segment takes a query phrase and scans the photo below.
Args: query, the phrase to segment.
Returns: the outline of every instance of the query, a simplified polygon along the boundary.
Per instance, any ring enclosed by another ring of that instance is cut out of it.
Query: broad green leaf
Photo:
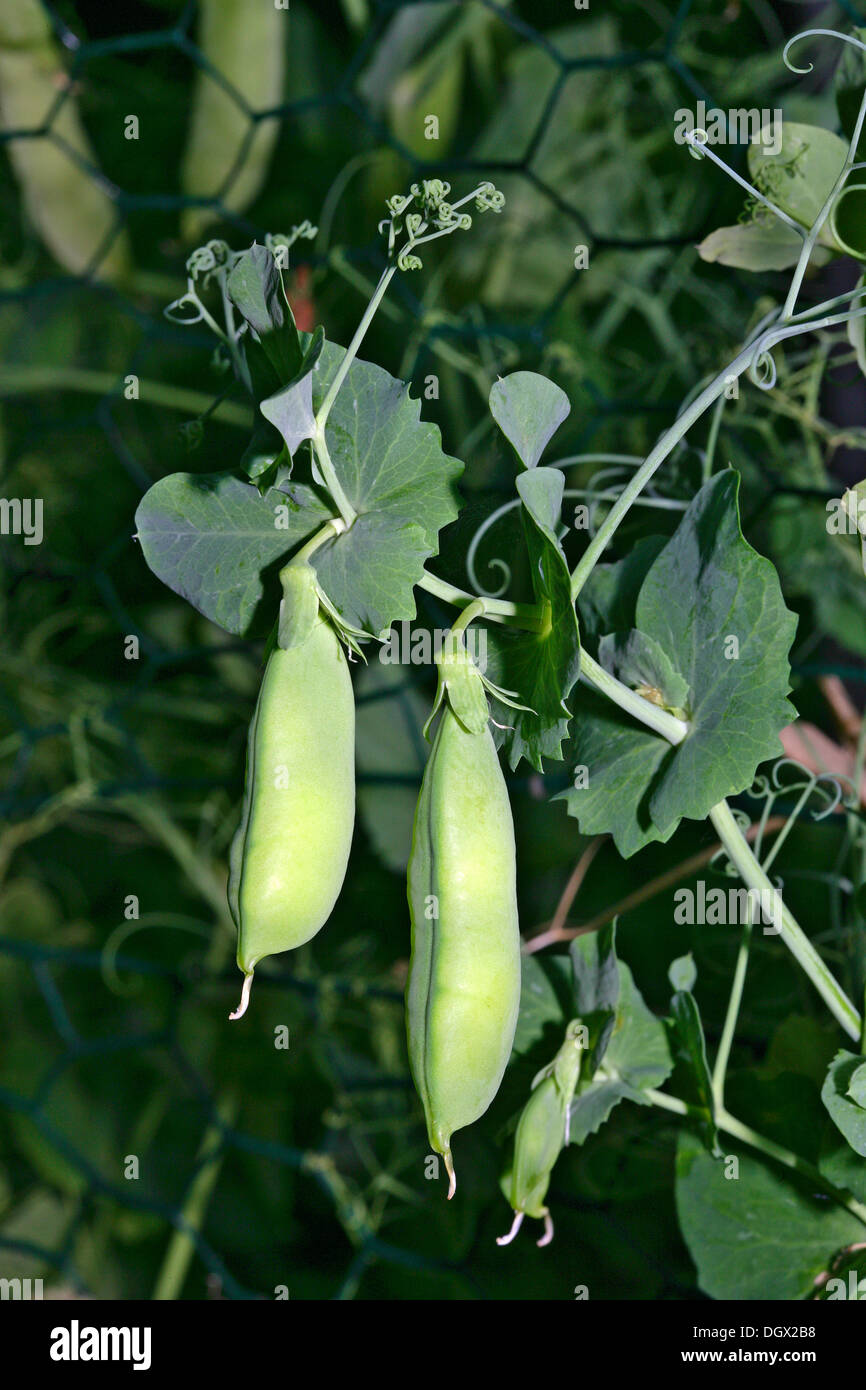
[[[704,1293],[715,1299],[757,1301],[804,1299],[813,1291],[816,1277],[829,1269],[835,1253],[862,1238],[863,1225],[841,1206],[816,1195],[789,1172],[744,1152],[737,1152],[738,1172],[734,1179],[727,1164],[708,1155],[696,1135],[684,1129],[679,1142],[676,1172],[676,1198],[680,1229],[697,1268],[698,1282]]]
[[[313,560],[323,589],[348,624],[379,635],[393,623],[415,617],[414,586],[422,576],[425,560],[438,552],[438,532],[458,515],[455,482],[464,465],[442,451],[439,427],[420,419],[420,402],[410,397],[407,385],[375,365],[356,359],[352,364],[327,420],[326,435],[329,453],[339,480],[358,517],[348,531],[317,552]],[[313,406],[317,411],[345,351],[327,342],[313,370]]]
[[[703,1027],[699,1009],[689,984],[676,989],[671,1001],[675,1033],[681,1056],[686,1066],[696,1093],[697,1104],[701,1112],[700,1125],[706,1149],[715,1156],[720,1156],[715,1117],[715,1106]],[[681,959],[671,967],[671,977],[687,978],[688,968]],[[690,962],[691,956],[684,959]]]
[[[303,357],[302,341],[283,287],[282,276],[271,250],[255,242],[250,250],[241,254],[227,277],[226,288],[229,298],[257,336],[266,355],[281,383],[288,383],[299,373]]]
[[[848,1191],[859,1201],[866,1204],[866,1164],[861,1156],[857,1154],[835,1126],[828,1121],[822,1142],[818,1166],[823,1176],[837,1187]]]
[[[775,217],[768,221],[746,222],[718,228],[707,236],[696,248],[703,261],[755,272],[787,270],[796,264],[803,246],[803,238],[792,228]],[[811,259],[818,262],[820,253],[817,247]]]
[[[579,604],[581,631],[597,645],[603,635],[632,628],[638,594],[650,567],[667,542],[665,536],[650,536],[638,540],[625,558],[617,562],[595,565],[580,593]]]
[[[602,666],[624,684],[633,689],[640,688],[657,692],[659,698],[653,701],[668,710],[675,711],[680,719],[688,716],[683,712],[688,700],[689,690],[687,682],[675,671],[670,659],[655,640],[633,629],[627,632],[613,633],[603,637],[599,645],[599,660]]]
[[[591,1078],[602,1061],[616,1021],[616,1007],[619,996],[620,982],[615,946],[615,920],[596,931],[576,938],[570,949],[573,977],[574,999],[574,1013],[588,1029],[589,1039],[585,1077]]]
[[[586,768],[586,782],[560,794],[585,835],[610,832],[625,857],[653,840],[669,838],[683,816],[702,821],[714,804],[749,787],[759,763],[782,752],[778,732],[797,716],[786,699],[789,671],[787,656],[797,621],[785,607],[773,564],[756,553],[741,535],[737,505],[738,475],[729,470],[714,477],[697,493],[676,531],[654,560],[641,586],[631,625],[656,641],[689,688],[690,733],[675,749],[666,741],[580,689],[574,699],[570,766]],[[689,602],[671,602],[671,595],[689,595]]]
[[[606,1121],[615,1106],[624,1098],[645,1105],[644,1091],[661,1085],[671,1074],[673,1063],[664,1025],[647,1007],[626,964],[618,961],[619,986],[615,1022],[602,1063],[592,1080],[580,1084],[570,1112],[570,1142],[580,1144]]]
[[[860,1065],[852,1074],[849,1080],[847,1095],[860,1108],[866,1109],[866,1061],[862,1061]]]
[[[697,494],[677,530],[651,568],[638,596],[635,626],[657,641],[690,686],[690,732],[668,764],[663,765],[649,803],[653,821],[665,833],[684,817],[702,821],[713,805],[750,787],[759,763],[782,752],[778,733],[797,716],[786,697],[789,686],[788,654],[798,620],[785,607],[775,567],[748,545],[741,533],[737,501],[739,475],[729,470],[710,480]],[[689,596],[688,602],[670,602],[673,594]]]
[[[513,1045],[513,1055],[521,1056],[531,1051],[552,1025],[561,1032],[568,1018],[563,1005],[563,995],[568,993],[568,959],[562,956],[553,956],[541,959],[537,955],[522,953],[521,958],[521,989],[519,1017]]]
[[[136,530],[146,562],[157,577],[210,620],[234,635],[247,635],[266,592],[274,598],[270,622],[276,617],[279,589],[276,570],[289,553],[328,519],[330,513],[309,486],[288,484],[284,491],[272,487],[262,497],[258,489],[229,473],[207,474],[175,474],[162,478],[149,489],[136,511]],[[273,566],[273,582],[266,585],[266,571]]]
[[[554,383],[542,375],[527,371],[519,371],[497,380],[489,392],[489,407],[495,421],[527,469],[535,468],[551,437],[570,412],[570,403],[565,393]]]
[[[749,170],[754,186],[804,228],[810,228],[819,214],[843,166],[847,153],[847,143],[825,128],[785,120],[781,127],[782,137],[780,151],[774,155],[763,142],[751,142],[748,148]],[[829,236],[826,222],[819,238],[826,243]]]
[[[853,524],[857,527],[861,540],[861,555],[864,574],[866,574],[866,480],[845,491],[842,498],[842,506]]]
[[[429,750],[421,732],[427,715],[427,704],[411,683],[407,667],[381,663],[375,653],[358,672],[355,684],[356,726],[357,799],[359,816],[372,845],[385,865],[396,873],[404,874],[409,860],[415,808],[421,781]]]
[[[312,371],[324,347],[324,331],[320,326],[309,341],[293,378],[276,393],[261,401],[259,405],[260,412],[268,422],[278,430],[284,441],[291,458],[301,443],[312,436],[315,426],[312,391]]]
[[[862,1158],[866,1157],[866,1109],[855,1099],[863,1084],[864,1058],[840,1049],[829,1068],[821,1093],[824,1104],[834,1123],[856,1153]],[[855,1092],[852,1096],[852,1083]]]
[[[855,352],[857,364],[861,372],[866,377],[866,315],[849,319],[846,329],[848,340]],[[861,292],[861,298],[853,302],[858,309],[866,309],[866,296],[862,293],[866,288],[866,275],[861,275],[857,283],[856,289]]]
[[[581,686],[573,698],[574,724],[567,767],[575,785],[552,798],[567,802],[568,813],[577,819],[582,835],[611,834],[621,857],[628,858],[649,843],[668,840],[676,827],[672,825],[665,834],[653,823],[649,810],[649,788],[655,784],[662,764],[670,764],[675,752],[665,741],[636,728],[634,721],[606,698]]]
[[[490,627],[488,634],[488,668],[485,675],[504,690],[516,692],[519,702],[531,707],[528,711],[514,710],[493,698],[492,717],[500,727],[494,730],[498,745],[507,747],[510,766],[514,770],[523,756],[541,771],[544,757],[560,759],[562,742],[567,735],[569,714],[565,703],[578,679],[580,667],[580,645],[577,619],[570,591],[570,571],[557,536],[565,478],[558,470],[543,468],[520,474],[516,484],[523,503],[524,527],[536,600],[545,607],[545,623],[541,632],[522,632]]]

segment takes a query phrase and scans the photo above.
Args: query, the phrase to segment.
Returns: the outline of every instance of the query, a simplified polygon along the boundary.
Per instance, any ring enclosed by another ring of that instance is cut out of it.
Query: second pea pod
[[[412,926],[412,947],[407,989],[407,1031],[411,1072],[425,1110],[430,1145],[444,1158],[452,1197],[456,1184],[451,1151],[452,1133],[481,1117],[496,1095],[512,1048],[520,1000],[520,947],[516,892],[515,840],[508,794],[489,726],[487,704],[480,675],[457,634],[441,653],[438,704],[442,710],[416,809],[408,874],[408,893]]]
[[[281,572],[283,591],[277,642],[268,659],[248,739],[245,791],[240,823],[231,847],[228,893],[230,909],[238,931],[237,962],[245,977],[241,1004],[231,1018],[239,1018],[246,1009],[254,968],[264,956],[295,948],[310,940],[329,918],[342,885],[351,847],[355,809],[354,742],[355,713],[351,677],[336,630],[320,609],[315,574],[310,564],[294,561]]]

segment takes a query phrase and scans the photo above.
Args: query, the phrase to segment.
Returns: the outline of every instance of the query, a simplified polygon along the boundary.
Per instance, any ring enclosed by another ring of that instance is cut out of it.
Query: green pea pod
[[[553,1063],[541,1072],[520,1117],[515,1135],[513,1164],[502,1179],[502,1190],[515,1211],[513,1225],[507,1235],[497,1238],[498,1245],[509,1244],[517,1235],[525,1215],[544,1221],[545,1229],[537,1244],[543,1248],[553,1239],[553,1223],[548,1209],[544,1203],[552,1171],[563,1147],[568,1141],[568,1121],[571,1102],[578,1082],[586,1032],[577,1020],[569,1025],[565,1040]]]
[[[118,231],[118,210],[102,181],[93,149],[79,115],[76,93],[71,89],[55,42],[48,13],[38,0],[0,0],[0,130],[39,132],[48,121],[49,132],[14,138],[4,143],[21,190],[26,214],[45,245],[61,266],[75,274],[91,271],[99,278],[114,281],[121,279],[129,267],[130,249],[125,233]]]
[[[467,730],[446,701],[426,767],[416,811],[408,873],[408,894],[412,925],[412,946],[406,998],[408,1045],[412,1076],[424,1106],[430,1144],[445,1159],[451,1198],[456,1185],[450,1146],[452,1133],[480,1118],[495,1097],[511,1051],[519,1007],[520,963],[514,833],[507,790],[489,727],[474,733]]]
[[[199,0],[198,43],[208,66],[198,69],[195,80],[190,130],[182,164],[181,179],[184,192],[195,197],[218,197],[227,212],[243,212],[263,187],[279,130],[277,119],[253,121],[251,113],[278,107],[283,96],[288,15],[269,0],[251,5],[248,0]],[[183,238],[191,243],[199,239],[207,226],[221,215],[216,208],[192,207],[185,209],[181,221]]]
[[[246,1011],[255,964],[265,956],[297,947],[310,940],[330,917],[345,876],[353,832],[355,796],[354,767],[354,704],[351,680],[343,650],[332,624],[318,613],[310,623],[305,603],[299,605],[307,635],[295,645],[274,648],[268,660],[248,738],[246,781],[241,820],[230,850],[228,901],[238,932],[237,962],[245,977],[240,1007],[230,1016],[237,1019]]]

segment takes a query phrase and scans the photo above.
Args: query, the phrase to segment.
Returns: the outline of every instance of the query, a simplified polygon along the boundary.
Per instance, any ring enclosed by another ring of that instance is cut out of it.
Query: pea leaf
[[[513,1056],[522,1056],[531,1051],[552,1024],[560,1033],[568,1019],[563,1006],[563,995],[568,993],[568,964],[566,956],[552,956],[542,960],[538,956],[524,953],[521,957],[521,986],[520,1009],[513,1047]]]
[[[838,1051],[828,1070],[821,1093],[823,1102],[834,1123],[856,1153],[862,1157],[866,1157],[866,1109],[858,1100],[866,1083],[866,1063],[862,1057],[843,1050]]]
[[[746,1153],[737,1153],[738,1172],[734,1181],[727,1166],[707,1154],[696,1135],[686,1130],[681,1133],[677,1155],[675,1192],[680,1227],[697,1269],[699,1286],[710,1298],[745,1300],[804,1299],[813,1290],[815,1278],[828,1268],[835,1252],[862,1238],[862,1224],[845,1209],[816,1195],[790,1172],[761,1162]]]
[[[495,730],[498,746],[506,746],[512,770],[524,756],[540,771],[543,757],[562,758],[561,746],[568,733],[568,709],[565,702],[577,681],[580,668],[580,643],[577,619],[571,597],[569,568],[557,536],[565,478],[558,470],[544,468],[521,474],[516,481],[523,505],[524,527],[536,600],[546,605],[547,618],[543,630],[537,633],[491,628],[488,633],[488,677],[503,689],[517,692],[518,702],[530,706],[531,710],[515,710],[492,699],[492,718],[503,727]]]
[[[265,593],[269,569],[272,573],[273,621],[279,598],[277,570],[290,551],[325,522],[331,513],[308,486],[289,484],[260,493],[257,488],[228,473],[192,474],[176,473],[161,479],[149,489],[136,511],[136,526],[144,557],[154,574],[201,613],[233,635],[249,634]]]
[[[775,217],[772,221],[748,222],[717,228],[696,246],[701,259],[707,262],[757,272],[788,269],[796,264],[803,246],[803,238],[792,228]],[[812,256],[813,261],[819,260],[819,252],[817,247]]]
[[[641,586],[631,624],[656,642],[689,687],[690,733],[676,749],[582,688],[575,693],[571,751],[572,765],[586,768],[586,775],[561,795],[584,834],[611,833],[624,858],[654,840],[668,840],[683,817],[702,821],[714,804],[749,787],[759,763],[780,753],[779,731],[797,716],[787,699],[789,670],[787,657],[797,620],[785,607],[773,564],[756,553],[741,535],[737,505],[738,475],[729,470],[710,480],[696,495],[676,531],[652,563]],[[670,601],[676,594],[693,594],[688,603]]]
[[[551,437],[570,412],[570,401],[560,387],[541,374],[520,370],[496,381],[489,392],[489,407],[494,419],[526,468],[531,469],[535,467]]]
[[[617,961],[619,982],[614,1026],[601,1064],[590,1082],[582,1081],[571,1107],[569,1133],[570,1142],[580,1144],[606,1121],[615,1106],[625,1099],[645,1105],[644,1090],[661,1085],[671,1073],[673,1064],[664,1025],[647,1007],[626,963]]]
[[[422,576],[425,560],[438,549],[438,531],[457,515],[454,480],[463,465],[442,453],[438,427],[420,420],[420,403],[409,398],[407,386],[372,364],[354,361],[331,412],[326,431],[329,451],[340,481],[358,515],[350,529],[318,550],[313,559],[320,585],[347,625],[379,635],[395,622],[415,616],[413,587]],[[178,474],[158,481],[144,497],[135,516],[145,558],[156,575],[206,616],[232,633],[246,634],[263,593],[263,570],[288,554],[335,512],[309,484],[282,481],[259,496],[257,491],[228,473],[208,475]],[[305,362],[317,355],[310,374],[313,410],[317,410],[345,350],[305,336]],[[273,412],[291,438],[291,421],[301,418],[285,401],[286,417],[278,406]],[[275,525],[278,505],[289,513]]]
[[[696,976],[693,959],[690,955],[673,963],[669,972],[676,989],[671,1002],[675,1033],[681,1056],[686,1065],[697,1095],[697,1102],[701,1112],[700,1128],[707,1150],[717,1158],[720,1154],[715,1116],[715,1104],[706,1050],[704,1033],[700,1012],[692,991]]]
[[[570,949],[575,1000],[574,1013],[589,1030],[588,1066],[586,1075],[592,1077],[603,1059],[615,1022],[620,983],[615,946],[616,920],[596,932],[576,938]]]
[[[632,629],[628,632],[609,634],[602,638],[599,648],[599,659],[603,667],[623,683],[633,688],[641,686],[658,690],[665,708],[671,709],[683,707],[687,704],[689,692],[688,684],[675,670],[669,658],[656,641],[645,634]]]
[[[319,326],[307,344],[294,376],[278,391],[260,402],[259,407],[262,416],[280,432],[291,458],[303,440],[311,438],[315,425],[315,416],[313,408],[312,371],[324,347],[324,330]]]
[[[781,146],[776,154],[764,142],[751,142],[748,147],[748,165],[753,184],[783,211],[805,228],[810,228],[820,212],[843,166],[847,153],[847,144],[827,128],[784,120],[781,126]],[[826,222],[819,239],[832,245]]]
[[[226,290],[230,299],[256,335],[280,382],[288,383],[299,373],[305,351],[283,288],[281,272],[271,251],[263,245],[254,242],[251,248],[239,256],[226,281]]]
[[[340,482],[358,517],[350,529],[313,556],[321,586],[347,623],[379,635],[393,623],[415,617],[414,584],[422,578],[425,560],[438,551],[438,532],[458,515],[455,482],[464,465],[442,451],[439,427],[420,420],[420,402],[409,397],[408,386],[375,365],[356,359],[352,364],[327,420],[326,437],[329,453]],[[345,351],[327,342],[313,369],[313,407],[318,410]]]

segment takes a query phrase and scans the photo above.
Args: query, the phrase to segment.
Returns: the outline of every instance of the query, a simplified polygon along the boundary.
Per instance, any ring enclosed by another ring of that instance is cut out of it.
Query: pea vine
[[[544,1245],[554,1230],[543,1196],[561,1148],[583,1143],[624,1099],[690,1120],[679,1149],[681,1226],[698,1258],[708,1291],[720,1292],[725,1282],[700,1240],[701,1208],[729,1139],[797,1178],[797,1217],[805,1221],[812,1192],[830,1200],[813,1220],[816,1247],[788,1283],[800,1291],[831,1253],[863,1242],[866,1223],[866,1185],[850,1159],[866,1159],[866,1036],[860,1010],[792,912],[771,872],[798,817],[853,812],[854,792],[780,760],[780,732],[797,717],[787,698],[796,619],[785,606],[775,568],[746,542],[741,528],[736,471],[716,466],[717,443],[726,405],[743,381],[768,394],[777,384],[776,351],[801,338],[844,330],[865,370],[866,284],[816,305],[800,306],[808,266],[835,253],[866,260],[847,217],[866,111],[866,83],[847,144],[829,131],[787,123],[779,154],[752,147],[749,180],[730,168],[699,130],[686,136],[689,155],[710,161],[748,196],[743,221],[708,238],[700,253],[757,271],[786,259],[793,271],[786,297],[753,327],[729,362],[695,388],[646,456],[583,453],[541,463],[571,407],[563,389],[537,372],[517,371],[493,383],[488,408],[516,461],[515,496],[485,518],[467,547],[468,590],[435,573],[440,533],[459,516],[456,482],[462,470],[403,383],[357,354],[394,277],[420,272],[424,248],[504,209],[504,195],[487,181],[452,202],[449,183],[430,178],[389,199],[383,222],[384,268],[348,347],[297,331],[281,280],[293,246],[316,233],[308,223],[239,252],[212,240],[189,257],[187,291],[167,312],[176,321],[206,326],[218,339],[217,359],[252,400],[256,424],[237,471],[172,474],[150,488],[136,516],[144,559],[159,578],[230,634],[263,637],[274,622],[276,575],[290,558],[310,563],[319,601],[344,644],[360,656],[385,643],[394,625],[416,621],[416,589],[459,610],[452,641],[474,626],[487,640],[483,683],[497,745],[511,768],[564,763],[571,785],[557,795],[593,846],[609,835],[624,858],[672,837],[683,820],[708,821],[719,840],[715,870],[750,893],[724,1024],[711,1065],[688,957],[672,963],[670,1018],[651,1015],[615,948],[615,921],[573,934],[568,956],[539,957],[539,948],[569,939],[561,923],[524,950],[523,997],[513,1055],[528,1055],[553,1023],[563,1042],[538,1077],[517,1130],[515,1156],[503,1187],[516,1214],[508,1242],[525,1214],[545,1220]],[[749,964],[760,927],[780,939],[857,1051],[839,1050],[827,1073],[821,1098],[845,1145],[816,1166],[740,1120],[726,1108],[726,1079]],[[513,568],[497,557],[484,563],[495,582],[479,582],[480,557],[504,517],[520,515],[532,600],[511,599]],[[689,501],[657,488],[659,470],[689,447],[686,436],[709,416],[699,487]],[[607,552],[634,507],[678,516],[672,536],[644,538],[613,562]],[[563,520],[566,499],[584,509],[587,542],[573,567],[566,556],[571,531]],[[790,51],[806,38],[830,38],[866,55],[863,38],[814,28],[789,41],[782,58],[794,74]],[[588,488],[566,488],[563,469],[577,463],[605,465]],[[744,796],[764,803],[756,824],[730,802]],[[663,1090],[677,1063],[691,1098]],[[844,500],[859,523],[864,483]],[[756,1193],[766,1179],[742,1159]],[[794,798],[791,816],[775,813]]]

